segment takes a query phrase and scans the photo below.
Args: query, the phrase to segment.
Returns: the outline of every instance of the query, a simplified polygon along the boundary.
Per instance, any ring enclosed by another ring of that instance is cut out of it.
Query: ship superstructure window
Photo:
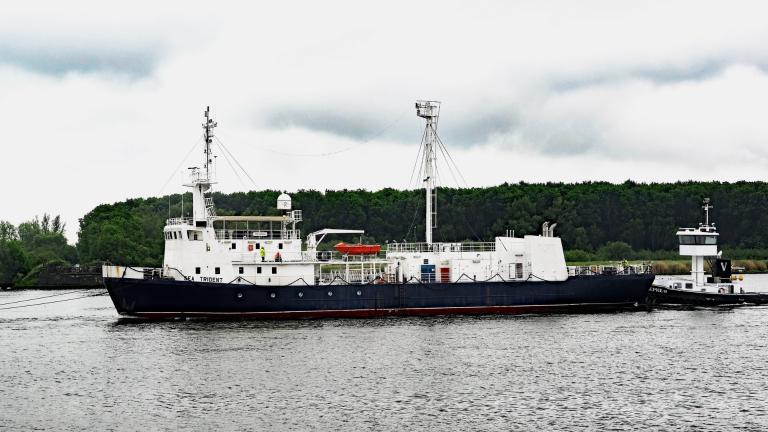
[[[202,241],[202,231],[190,230],[188,231],[187,232],[187,237],[189,240],[196,241]]]
[[[272,267],[272,274],[277,274],[277,267]]]
[[[215,274],[218,274],[216,275],[220,274],[220,269],[219,267],[215,267]]]
[[[709,235],[680,235],[679,240],[681,245],[717,245],[717,236]]]
[[[524,278],[523,277],[523,264],[521,263],[516,263],[515,266],[515,278],[520,279]]]
[[[257,274],[261,274],[262,272],[262,267],[257,267]]]
[[[237,244],[235,243],[231,243],[231,249],[234,250],[236,249]]]
[[[283,243],[278,243],[278,249],[283,249]]]
[[[238,272],[240,273],[238,274],[242,274],[244,273],[244,269],[243,267],[239,267]]]
[[[201,268],[200,267],[196,267],[195,269],[195,273],[198,274],[202,273],[201,272]]]
[[[177,236],[175,230],[173,233],[173,238],[176,239],[177,239]]]

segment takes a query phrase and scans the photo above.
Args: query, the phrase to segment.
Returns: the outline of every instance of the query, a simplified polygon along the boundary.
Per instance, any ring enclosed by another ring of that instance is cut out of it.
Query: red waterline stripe
[[[501,306],[451,307],[417,308],[365,309],[318,310],[304,311],[252,312],[134,312],[126,315],[153,319],[182,317],[201,318],[248,318],[271,319],[295,319],[300,318],[351,317],[414,316],[427,316],[457,314],[508,314],[532,312],[544,312],[556,310],[586,310],[615,309],[635,306],[635,303],[577,303],[573,304],[537,305]]]

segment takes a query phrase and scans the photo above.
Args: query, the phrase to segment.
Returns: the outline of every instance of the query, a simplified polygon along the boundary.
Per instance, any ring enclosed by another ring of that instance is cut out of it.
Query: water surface
[[[262,322],[163,322],[141,323],[119,320],[108,297],[94,297],[27,308],[1,309],[27,303],[9,303],[55,294],[50,291],[0,292],[0,349],[0,430],[177,430],[187,428],[198,430],[502,430],[768,430],[768,383],[767,375],[768,308],[666,310],[610,314],[579,314]],[[78,291],[37,302],[76,298],[97,291]],[[768,276],[746,275],[749,284],[768,283]]]

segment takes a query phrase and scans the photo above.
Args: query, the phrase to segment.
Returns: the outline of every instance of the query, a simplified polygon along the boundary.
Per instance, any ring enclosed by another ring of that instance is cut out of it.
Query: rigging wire
[[[237,165],[248,178],[252,183],[257,190],[258,186],[251,176],[249,174],[242,166],[237,159],[231,152],[217,136],[214,136],[214,138],[220,145],[224,150],[234,161]]]
[[[73,290],[75,291],[70,291],[62,293],[52,294],[54,295],[48,295],[40,297],[22,300],[12,301],[10,302],[0,303],[0,306],[20,303],[34,301],[47,298],[54,297],[71,294],[76,293],[81,293],[82,290]]]
[[[103,296],[108,294],[108,292],[101,292],[103,293],[92,294],[69,299],[53,300],[51,301],[32,304],[20,305],[0,308],[0,310],[4,310],[17,309],[21,308],[39,306],[56,303],[78,300],[91,297]]]
[[[217,141],[216,144],[221,150],[223,156],[225,160],[232,170],[236,177],[243,187],[247,189],[247,187],[245,183],[242,179],[237,170],[233,165],[223,148]]]
[[[419,169],[419,177],[421,177],[421,173],[422,165],[420,162],[423,156],[422,154],[422,150],[426,136],[426,128],[422,135],[422,139],[417,153],[417,157],[414,164],[408,184],[407,189],[410,188],[414,179],[414,175],[418,166]]]
[[[171,175],[164,184],[161,188],[159,192],[160,194],[164,190],[173,178],[189,157],[190,155],[195,149],[203,137],[203,134],[201,134],[194,143],[193,145],[179,164],[174,170]]]
[[[465,187],[467,187],[467,183],[460,170],[458,166],[452,157],[446,146],[445,146],[440,138],[436,133],[435,135],[440,147],[444,150],[448,157],[448,161],[450,161],[456,169],[456,170],[463,182]]]

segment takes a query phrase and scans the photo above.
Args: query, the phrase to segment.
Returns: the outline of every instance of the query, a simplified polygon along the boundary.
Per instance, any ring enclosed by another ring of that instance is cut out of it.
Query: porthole
[[[270,292],[270,298],[272,298],[272,299],[276,298],[276,293],[272,292],[271,294]]]
[[[298,297],[301,298],[304,296],[303,292],[298,292]]]
[[[237,298],[239,299],[243,298],[243,294],[242,292],[238,292],[236,295]]]
[[[356,293],[359,297],[360,296],[362,295],[362,291],[361,290],[357,290]]]
[[[331,296],[333,296],[333,292],[332,291],[328,291],[327,295],[330,297]]]

